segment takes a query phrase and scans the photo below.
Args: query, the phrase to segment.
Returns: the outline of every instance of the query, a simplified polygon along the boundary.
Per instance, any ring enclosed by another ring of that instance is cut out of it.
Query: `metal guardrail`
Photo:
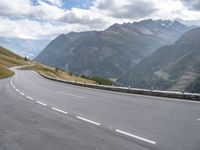
[[[169,98],[184,99],[188,100],[199,101],[200,103],[200,94],[192,93],[179,92],[171,91],[152,90],[143,89],[133,88],[124,87],[110,86],[108,86],[95,84],[87,83],[72,81],[58,79],[50,77],[42,73],[38,72],[42,77],[52,80],[64,83],[80,86],[92,88],[96,89],[107,90],[111,91],[127,93],[134,94],[146,95],[150,96],[165,97]]]

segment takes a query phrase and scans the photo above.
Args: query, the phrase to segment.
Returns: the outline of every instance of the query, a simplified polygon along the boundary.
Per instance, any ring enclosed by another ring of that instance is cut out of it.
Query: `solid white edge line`
[[[20,92],[18,91],[20,90],[16,89],[17,92]]]
[[[200,119],[197,119],[197,121],[200,121]]]
[[[156,142],[145,138],[140,137],[136,135],[134,135],[130,133],[128,133],[124,131],[116,129],[115,131],[122,134],[129,136],[134,138],[148,143],[153,144],[154,144],[155,146]]]
[[[26,98],[30,100],[32,100],[34,99],[28,96]]]
[[[153,98],[149,100],[157,100],[155,99],[162,101],[171,101],[180,102],[193,103],[200,104],[200,101],[190,100],[179,99],[164,97],[155,96],[145,95],[133,93],[127,93],[114,91],[104,90],[102,91],[108,93],[113,94],[126,95],[131,96],[135,96],[149,98]],[[86,87],[79,87],[82,88],[86,88],[90,90],[101,92],[102,92],[101,89],[97,89]]]
[[[67,95],[79,98],[84,99],[86,99],[86,97],[75,95],[67,93],[65,94]]]
[[[95,122],[91,120],[78,116],[76,116],[76,118],[90,123],[100,126],[101,124],[97,122]]]
[[[24,96],[25,94],[21,92],[19,93]]]
[[[60,92],[58,91],[57,93],[65,94],[66,95],[79,98],[86,99],[86,97],[81,96],[68,93],[64,92]]]
[[[68,112],[64,111],[54,107],[51,108],[56,111],[64,114],[68,114]]]
[[[41,105],[46,106],[48,105],[39,101],[37,101],[35,102]]]

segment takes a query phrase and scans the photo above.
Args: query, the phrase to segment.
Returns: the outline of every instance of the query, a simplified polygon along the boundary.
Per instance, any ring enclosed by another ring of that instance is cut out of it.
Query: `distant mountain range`
[[[27,56],[25,57],[33,58],[37,56],[45,47],[50,41],[48,40],[33,40],[17,38],[10,38],[0,37],[0,45],[6,48],[10,49],[14,52],[22,56]]]
[[[146,88],[150,89],[151,88],[165,90],[176,90],[181,91],[185,90],[192,92],[200,92],[200,34],[200,28],[196,28],[182,35],[180,39],[172,45],[165,46],[160,48],[151,55],[138,64],[134,69],[118,80],[118,81],[126,85],[130,85],[134,87],[142,88]]]
[[[154,51],[162,46],[174,43],[182,34],[190,30],[190,27],[187,26],[176,21],[162,20],[150,20],[152,19],[133,23],[117,24],[113,25],[106,30],[97,32],[97,31],[84,32],[78,33],[74,32],[67,34],[63,34],[58,37],[51,42],[46,47],[35,59],[35,60],[50,66],[55,67],[59,67],[67,71],[72,72],[76,74],[90,76],[100,76],[117,79],[124,76],[129,72],[130,72],[146,57],[152,54]]]

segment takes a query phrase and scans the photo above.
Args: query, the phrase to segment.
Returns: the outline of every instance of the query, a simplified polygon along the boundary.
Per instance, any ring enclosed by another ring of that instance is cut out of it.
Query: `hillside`
[[[27,62],[22,57],[17,55],[6,49],[2,47],[0,47],[0,79],[8,77],[13,75],[13,72],[12,72],[7,68],[12,67],[14,67],[15,66],[27,64]]]
[[[145,88],[149,89],[151,88],[165,90],[177,90],[181,91],[187,89],[187,91],[190,91],[188,87],[193,85],[189,85],[200,76],[200,38],[199,40],[200,34],[200,28],[196,28],[184,34],[177,42],[172,45],[165,46],[160,48],[150,56],[146,58],[131,71],[123,77],[117,81],[126,85],[130,85],[134,87],[141,88]]]
[[[18,55],[17,55],[10,51],[2,47],[0,47],[0,79],[1,79],[12,76],[14,73],[7,68],[17,66],[25,65],[30,64],[22,69],[33,70],[42,73],[51,77],[52,77],[63,80],[69,80],[79,82],[92,83],[96,83],[95,81],[79,77],[63,71],[58,69],[57,72],[54,68],[50,68],[44,65],[26,61],[25,62],[24,58]]]
[[[49,44],[35,59],[37,61],[52,67],[58,67],[63,69],[74,73],[79,75],[94,76],[100,76],[112,78],[118,78],[124,75],[135,67],[144,57],[148,56],[152,53],[158,48],[167,44],[173,43],[184,33],[190,28],[176,21],[152,20],[145,20],[137,23],[116,24],[103,31],[94,31],[78,33],[73,32],[68,34],[63,34],[58,37]]]

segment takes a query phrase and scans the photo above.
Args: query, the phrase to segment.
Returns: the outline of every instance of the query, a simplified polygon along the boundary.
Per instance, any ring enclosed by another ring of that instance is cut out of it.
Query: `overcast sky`
[[[137,21],[150,18],[155,19],[166,19],[182,21],[184,23],[190,24],[200,25],[200,0],[0,0],[0,36],[12,38],[15,37],[19,38],[32,39],[50,39],[62,33],[67,33],[73,31],[102,30],[115,23],[120,23]]]

